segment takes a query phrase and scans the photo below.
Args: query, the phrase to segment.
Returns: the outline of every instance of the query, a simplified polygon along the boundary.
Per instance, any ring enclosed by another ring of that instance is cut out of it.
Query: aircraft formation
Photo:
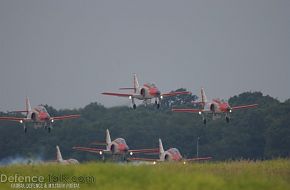
[[[172,148],[164,150],[161,139],[159,139],[159,147],[157,148],[144,149],[130,150],[124,138],[118,138],[112,141],[110,135],[108,128],[106,131],[106,142],[95,142],[94,144],[99,146],[101,145],[106,147],[104,148],[88,147],[83,147],[77,146],[73,147],[73,150],[94,153],[101,155],[103,160],[107,154],[111,155],[115,157],[121,157],[125,160],[130,161],[144,161],[156,163],[156,162],[171,161],[180,161],[186,163],[186,162],[208,160],[212,157],[184,159],[177,148]],[[160,108],[162,100],[167,97],[174,96],[191,94],[191,92],[185,91],[162,93],[156,85],[152,83],[147,83],[140,87],[136,73],[133,76],[133,87],[118,88],[121,90],[131,90],[127,93],[113,92],[104,92],[101,94],[111,96],[124,97],[130,99],[134,110],[137,108],[135,100],[141,100],[145,105],[150,104],[153,99],[158,110]],[[206,125],[208,116],[212,116],[213,120],[220,118],[223,114],[228,124],[230,120],[230,113],[236,110],[249,108],[254,108],[258,106],[258,104],[254,104],[235,106],[230,106],[228,102],[223,101],[219,99],[214,99],[210,101],[207,100],[204,89],[201,87],[200,96],[200,100],[192,103],[201,107],[197,109],[189,108],[172,108],[171,112],[197,113],[202,116],[203,122]],[[43,105],[39,105],[33,108],[31,106],[27,96],[25,104],[25,110],[16,111],[12,111],[12,113],[24,113],[26,117],[0,117],[0,120],[4,120],[22,123],[25,134],[27,131],[27,124],[31,122],[35,129],[42,127],[51,132],[53,122],[60,120],[75,119],[82,116],[78,114],[59,116],[51,116]],[[57,157],[56,162],[66,164],[75,164],[79,162],[74,159],[63,160],[63,159],[58,146],[57,147]],[[132,157],[133,155],[140,154],[160,155],[157,159],[151,158]],[[127,156],[131,156],[128,160]]]
[[[154,164],[158,162],[181,162],[185,163],[195,161],[202,161],[209,160],[213,157],[197,157],[189,159],[184,159],[177,148],[171,148],[165,151],[162,142],[159,138],[159,148],[142,149],[138,149],[130,150],[124,138],[117,138],[114,140],[112,142],[108,128],[106,131],[106,142],[96,142],[90,144],[97,145],[102,145],[107,147],[103,149],[92,147],[82,147],[76,146],[71,149],[75,150],[85,152],[93,153],[101,156],[103,161],[105,158],[105,153],[109,156],[113,156],[113,160],[118,160],[129,161],[135,161],[150,162]],[[150,158],[132,157],[136,154],[153,155],[159,155],[159,158]]]

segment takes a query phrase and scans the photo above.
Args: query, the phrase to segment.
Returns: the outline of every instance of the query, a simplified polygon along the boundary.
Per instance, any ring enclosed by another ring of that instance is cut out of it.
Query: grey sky
[[[0,0],[0,111],[23,108],[25,96],[29,96],[32,104],[46,103],[57,108],[75,108],[82,107],[93,101],[98,101],[106,106],[121,105],[130,105],[127,99],[110,97],[99,95],[104,91],[117,91],[119,87],[126,87],[132,84],[132,73],[137,72],[140,83],[153,82],[164,92],[184,87],[198,94],[199,87],[205,87],[208,97],[214,97],[227,98],[245,91],[261,91],[283,101],[290,98],[290,0],[207,0],[193,1],[148,0],[144,1],[132,0],[99,1],[77,0],[69,0],[65,1],[55,0],[44,1],[38,0]]]

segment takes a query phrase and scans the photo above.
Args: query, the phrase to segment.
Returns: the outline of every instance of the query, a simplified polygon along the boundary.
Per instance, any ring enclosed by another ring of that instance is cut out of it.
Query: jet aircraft
[[[51,132],[52,126],[52,124],[56,121],[60,120],[71,119],[80,117],[80,115],[74,115],[56,116],[54,117],[50,116],[45,107],[41,105],[37,106],[36,107],[32,109],[30,103],[28,96],[26,99],[26,109],[22,111],[14,111],[12,112],[26,113],[26,117],[0,117],[0,120],[5,120],[18,122],[22,124],[23,124],[25,134],[27,132],[27,128],[26,123],[32,123],[34,124],[34,128],[45,127],[45,129],[48,129],[48,132]]]
[[[175,112],[180,112],[197,113],[202,116],[203,120],[203,123],[206,124],[207,120],[207,115],[212,115],[213,119],[219,118],[222,116],[220,115],[225,115],[226,122],[229,123],[230,119],[230,113],[231,113],[236,110],[250,108],[254,108],[258,106],[258,104],[241,105],[237,106],[230,106],[228,102],[222,101],[218,99],[213,99],[212,101],[208,102],[203,88],[201,88],[201,101],[199,102],[194,102],[195,104],[199,104],[201,105],[201,109],[197,109],[177,108],[173,108],[172,111]]]
[[[123,156],[123,159],[128,153],[131,155],[135,153],[155,153],[159,151],[159,149],[143,149],[133,150],[129,149],[129,147],[126,142],[125,139],[121,138],[116,138],[115,140],[111,141],[110,133],[108,129],[106,131],[106,142],[96,142],[92,144],[99,145],[104,145],[107,147],[104,149],[100,148],[80,147],[73,147],[74,150],[89,152],[98,154],[103,156],[103,160],[104,158],[104,154],[119,155]]]
[[[169,149],[165,151],[163,147],[163,145],[161,139],[159,139],[159,159],[146,158],[142,158],[132,157],[127,159],[130,161],[142,161],[153,162],[153,164],[156,164],[158,162],[168,162],[166,161],[175,162],[183,162],[184,164],[188,162],[196,161],[200,161],[209,160],[213,158],[211,157],[199,157],[187,159],[184,159],[177,148],[169,148]]]
[[[133,90],[133,92],[129,93],[120,93],[104,92],[101,94],[106,95],[122,97],[126,97],[128,98],[132,101],[133,107],[133,109],[136,109],[135,99],[142,100],[143,100],[143,103],[148,104],[146,103],[151,102],[151,99],[155,99],[155,104],[159,110],[161,101],[164,97],[175,96],[185,94],[191,94],[190,92],[186,91],[175,92],[163,93],[157,88],[155,84],[151,83],[147,83],[140,87],[136,74],[134,74],[133,79],[133,88],[129,87],[130,88],[121,88],[118,90]]]
[[[60,146],[56,146],[57,155],[56,158],[56,162],[62,164],[66,165],[69,164],[79,164],[79,163],[76,159],[72,159],[72,158],[64,160],[62,157],[59,147]]]

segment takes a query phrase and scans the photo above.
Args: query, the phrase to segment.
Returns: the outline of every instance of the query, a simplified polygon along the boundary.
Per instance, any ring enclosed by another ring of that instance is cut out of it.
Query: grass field
[[[5,177],[14,176],[15,180],[15,173],[19,176],[44,176],[45,183],[36,183],[33,185],[40,184],[73,184],[74,180],[76,183],[75,189],[143,189],[179,189],[202,190],[206,189],[215,190],[235,190],[242,189],[265,190],[269,189],[273,190],[277,190],[281,189],[286,190],[290,189],[290,160],[284,160],[261,161],[254,162],[250,161],[239,161],[227,162],[183,164],[181,163],[165,163],[153,165],[118,164],[110,163],[91,163],[76,165],[15,165],[4,167],[0,167],[1,178],[0,190],[5,190],[12,189],[11,185],[18,183],[5,182]],[[59,178],[51,177],[49,180],[49,176],[56,176],[60,177],[60,175],[67,177],[67,181],[63,181]],[[27,189],[32,189],[31,183],[25,183]],[[48,188],[34,188],[37,189],[50,189]]]

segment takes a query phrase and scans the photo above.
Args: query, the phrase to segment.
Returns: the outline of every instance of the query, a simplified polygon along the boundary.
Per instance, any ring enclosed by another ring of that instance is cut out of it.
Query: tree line
[[[171,107],[193,107],[192,102],[197,99],[197,95],[184,95],[167,98],[162,101],[161,109],[157,109],[152,104],[146,107],[142,105],[135,110],[125,106],[107,108],[96,102],[91,103],[83,108],[70,110],[70,109],[57,110],[51,106],[45,105],[51,116],[58,116],[66,114],[81,114],[81,118],[77,119],[56,122],[50,134],[42,128],[35,130],[30,127],[25,135],[21,124],[13,122],[5,121],[0,121],[0,160],[9,157],[15,157],[19,156],[23,157],[40,158],[44,160],[48,160],[55,159],[55,146],[59,144],[64,158],[75,158],[81,161],[100,159],[98,155],[88,153],[72,151],[72,146],[88,146],[92,141],[105,141],[105,131],[108,127],[110,131],[112,140],[118,137],[123,137],[131,149],[148,148],[158,148],[158,138],[161,138],[165,149],[172,147],[178,148],[183,156],[188,158],[196,156],[196,145],[198,137],[199,139],[199,156],[211,156],[216,160],[243,159],[268,159],[280,157],[289,157],[290,153],[290,99],[283,102],[269,96],[265,96],[260,92],[245,92],[230,98],[229,102],[231,106],[256,103],[260,105],[255,109],[235,111],[231,115],[231,119],[230,123],[226,123],[224,119],[216,120],[209,120],[205,127],[200,116],[187,113],[175,113],[171,112]],[[0,116],[12,116],[8,113],[0,112]],[[179,89],[175,91],[186,90],[184,89]]]

